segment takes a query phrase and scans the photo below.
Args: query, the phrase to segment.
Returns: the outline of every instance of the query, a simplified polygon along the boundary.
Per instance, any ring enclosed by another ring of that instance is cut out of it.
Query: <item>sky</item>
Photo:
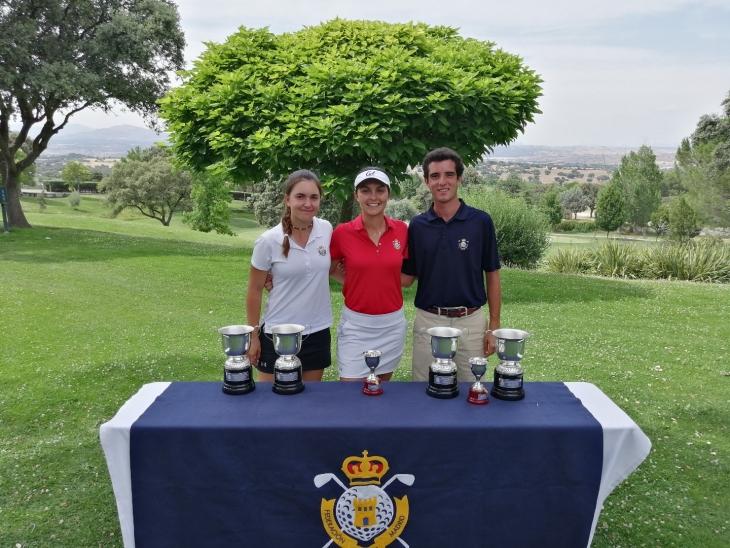
[[[495,42],[498,47],[519,56],[544,79],[541,112],[515,143],[527,145],[571,146],[633,146],[675,147],[692,132],[701,114],[720,113],[720,104],[730,91],[730,0],[407,0],[265,0],[182,0],[177,2],[187,42],[185,58],[188,65],[204,51],[206,42],[222,42],[241,26],[252,28],[267,27],[274,33],[290,32],[337,17],[348,19],[375,19],[390,22],[414,21],[457,27],[462,36]],[[143,120],[118,108],[111,116],[98,112],[81,112],[72,122],[98,128],[119,124],[144,125]]]

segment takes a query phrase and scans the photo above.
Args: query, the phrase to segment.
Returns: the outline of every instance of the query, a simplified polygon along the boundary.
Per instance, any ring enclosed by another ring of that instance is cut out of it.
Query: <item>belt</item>
[[[426,309],[427,312],[435,314],[452,318],[457,317],[461,317],[468,316],[480,309],[480,307],[470,307],[461,306],[457,307],[431,307]]]

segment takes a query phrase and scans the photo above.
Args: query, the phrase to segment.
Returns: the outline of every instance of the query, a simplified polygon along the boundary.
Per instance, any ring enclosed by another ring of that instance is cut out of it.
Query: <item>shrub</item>
[[[264,180],[255,184],[251,199],[252,208],[257,222],[262,226],[268,228],[275,226],[280,222],[284,207],[283,202],[283,182],[270,175]]]
[[[385,212],[390,217],[404,221],[410,221],[418,212],[411,201],[408,199],[389,199]]]
[[[69,204],[73,209],[77,209],[79,206],[81,201],[81,197],[78,191],[73,191],[69,196]]]
[[[562,232],[585,233],[597,231],[598,227],[594,221],[561,220],[553,229],[557,232]]]
[[[726,283],[730,282],[730,247],[717,240],[703,238],[697,241],[684,243],[669,243],[648,249],[645,264],[645,276],[652,278],[663,278],[696,281]]]
[[[591,273],[593,264],[591,255],[587,250],[575,248],[564,248],[559,250],[548,258],[547,263],[547,270],[551,272],[562,273]]]
[[[544,214],[538,210],[529,206],[522,198],[512,198],[501,192],[497,191],[486,192],[482,189],[467,190],[464,200],[470,205],[488,212],[493,219],[496,231],[500,257],[505,264],[525,268],[535,268],[549,245],[549,223]]]
[[[635,246],[623,244],[613,241],[608,241],[592,252],[593,270],[595,273],[603,276],[616,277],[638,278],[642,277],[644,264],[641,255]]]

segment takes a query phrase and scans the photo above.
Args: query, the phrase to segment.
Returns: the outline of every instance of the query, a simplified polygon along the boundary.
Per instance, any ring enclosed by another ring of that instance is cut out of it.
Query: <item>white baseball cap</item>
[[[357,188],[359,184],[365,181],[370,180],[375,180],[381,182],[390,188],[390,180],[386,173],[378,169],[367,169],[360,172],[356,177],[354,183],[354,187]]]

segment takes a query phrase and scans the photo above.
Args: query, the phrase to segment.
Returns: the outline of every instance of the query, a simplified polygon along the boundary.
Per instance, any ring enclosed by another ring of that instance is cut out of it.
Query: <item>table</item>
[[[297,546],[358,545],[353,534],[365,532],[359,546],[529,545],[572,546],[590,545],[604,499],[646,458],[652,444],[635,423],[598,388],[588,383],[525,383],[526,398],[518,403],[493,400],[486,406],[471,406],[465,401],[468,384],[456,400],[436,400],[425,395],[425,383],[386,382],[384,395],[373,399],[359,394],[360,383],[309,383],[302,395],[275,396],[267,383],[259,383],[254,393],[242,396],[222,395],[219,383],[158,383],[145,384],[99,431],[114,490],[125,547],[168,546],[258,546],[290,544]]]

